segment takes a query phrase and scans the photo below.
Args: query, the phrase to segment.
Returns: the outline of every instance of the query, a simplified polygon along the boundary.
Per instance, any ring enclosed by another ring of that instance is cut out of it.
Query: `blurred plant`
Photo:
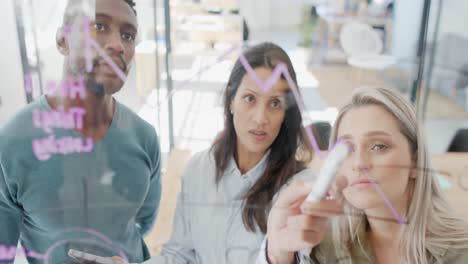
[[[312,35],[314,31],[315,27],[317,23],[318,17],[315,6],[310,4],[304,4],[303,6],[302,19],[301,29],[303,34],[302,39],[299,45],[305,47],[310,47],[312,44]]]

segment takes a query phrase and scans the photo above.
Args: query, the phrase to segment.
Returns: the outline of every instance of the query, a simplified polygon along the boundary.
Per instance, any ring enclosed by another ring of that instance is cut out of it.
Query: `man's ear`
[[[63,55],[68,55],[69,53],[69,46],[67,40],[66,42],[66,37],[63,26],[62,28],[58,28],[56,34],[56,45],[59,52]]]

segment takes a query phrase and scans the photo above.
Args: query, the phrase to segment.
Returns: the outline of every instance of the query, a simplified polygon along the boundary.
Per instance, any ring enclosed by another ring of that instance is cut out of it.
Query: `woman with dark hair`
[[[146,263],[254,263],[266,230],[268,213],[275,195],[292,178],[312,177],[310,170],[304,170],[312,157],[311,150],[305,144],[301,114],[286,80],[282,78],[267,91],[263,91],[238,58],[231,72],[224,95],[224,129],[217,137],[211,148],[194,156],[186,167],[178,200],[171,239],[163,245],[161,255],[154,257]],[[283,49],[273,43],[262,43],[245,51],[243,55],[258,77],[264,81],[271,76],[275,67],[281,63],[285,64],[294,82],[296,82],[296,75],[289,57]]]
[[[262,233],[266,233],[266,213],[251,205],[256,205],[264,208],[269,205],[275,193],[296,173],[304,169],[312,156],[306,145],[305,136],[301,127],[302,121],[301,114],[286,80],[282,79],[266,93],[262,93],[261,89],[247,73],[242,63],[238,59],[231,73],[224,95],[224,129],[213,144],[212,149],[216,165],[216,183],[219,184],[230,162],[234,158],[241,172],[253,167],[264,157],[266,166],[258,179],[244,195],[245,202],[243,207],[242,216],[243,223],[247,230],[255,232],[258,227]],[[297,87],[296,74],[287,53],[274,43],[264,43],[253,47],[245,52],[244,56],[257,75],[264,81],[269,78],[274,68],[280,63],[286,64],[288,70]]]

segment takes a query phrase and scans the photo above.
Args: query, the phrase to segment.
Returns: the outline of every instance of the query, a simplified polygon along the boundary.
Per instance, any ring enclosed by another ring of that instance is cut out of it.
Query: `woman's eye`
[[[123,39],[127,41],[131,42],[135,40],[135,36],[133,34],[129,33],[123,33],[122,36]]]
[[[382,144],[374,144],[371,149],[374,150],[380,151],[382,150],[386,150],[388,147],[386,145]]]
[[[282,104],[280,100],[273,100],[270,104],[272,108],[273,108],[277,109],[282,107]]]
[[[249,103],[256,101],[255,100],[254,96],[250,95],[246,95],[244,98],[245,101]]]
[[[97,31],[103,31],[105,29],[105,25],[101,23],[96,23],[95,22],[94,27]]]

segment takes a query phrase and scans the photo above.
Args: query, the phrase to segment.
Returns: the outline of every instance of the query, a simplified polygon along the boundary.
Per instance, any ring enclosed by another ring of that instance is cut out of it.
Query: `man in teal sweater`
[[[150,257],[142,236],[149,231],[157,215],[161,191],[159,144],[154,128],[113,98],[113,94],[121,89],[124,82],[122,76],[128,75],[128,66],[135,52],[135,38],[138,26],[133,0],[96,0],[96,18],[90,23],[92,40],[101,47],[100,55],[93,50],[92,61],[88,68],[84,60],[72,55],[74,51],[65,26],[57,33],[57,48],[65,56],[62,83],[58,92],[41,97],[23,109],[0,128],[0,263],[11,263],[15,260],[12,251],[20,240],[22,246],[20,254],[25,254],[30,263],[72,263],[73,259],[66,256],[70,248],[102,256],[122,255],[132,262],[142,262]],[[66,15],[64,25],[74,18]]]

